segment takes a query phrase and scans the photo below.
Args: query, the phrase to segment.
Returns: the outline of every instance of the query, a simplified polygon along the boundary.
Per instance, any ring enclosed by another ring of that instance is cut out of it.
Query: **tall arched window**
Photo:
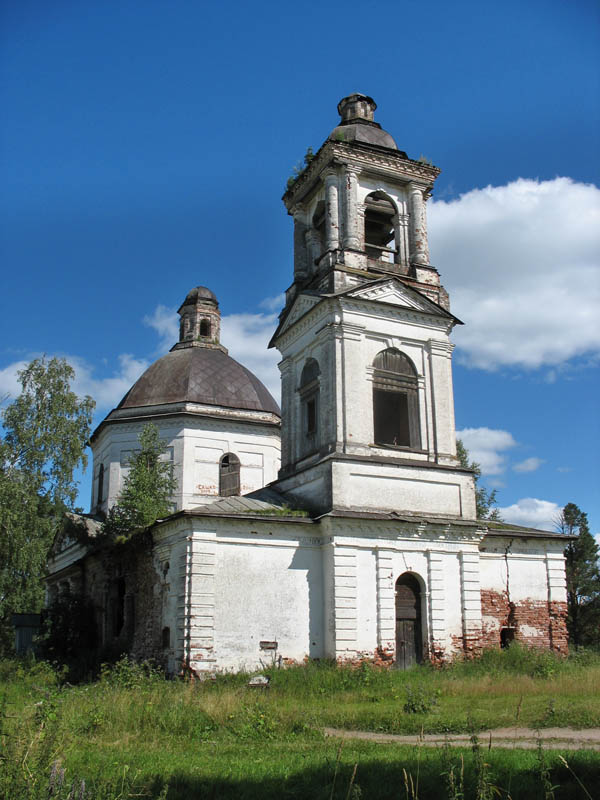
[[[222,456],[219,467],[219,495],[223,497],[240,495],[240,460],[234,453],[227,453]]]
[[[383,192],[374,192],[365,197],[365,213],[364,217],[365,227],[365,247],[367,254],[370,258],[386,261],[394,261],[394,253],[397,245],[395,241],[395,231],[393,219],[396,213],[396,209],[390,199]]]
[[[300,395],[303,439],[303,447],[304,453],[317,448],[319,437],[319,383],[320,369],[318,363],[315,359],[309,358],[306,362],[302,371],[299,390]]]
[[[394,348],[390,348],[379,353],[374,360],[373,397],[374,431],[375,444],[420,449],[421,445],[419,414],[417,373],[409,357]]]
[[[97,500],[97,504],[99,507],[103,500],[104,486],[104,466],[102,463],[99,468],[98,477]]]

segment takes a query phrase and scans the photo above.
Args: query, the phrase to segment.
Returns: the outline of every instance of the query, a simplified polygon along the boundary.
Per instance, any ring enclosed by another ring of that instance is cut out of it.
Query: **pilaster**
[[[178,618],[176,652],[181,653],[184,667],[200,673],[214,669],[216,658],[214,650],[215,576],[216,552],[216,534],[209,532],[191,534],[187,538],[185,552],[181,555],[179,567],[182,591],[178,599]]]
[[[480,562],[479,553],[463,553],[459,553],[460,563],[463,645],[465,652],[474,652],[478,647],[481,639],[482,621],[480,575]]]
[[[380,649],[389,653],[395,651],[395,596],[394,589],[393,556],[392,551],[377,549],[376,554],[377,605],[377,644]]]
[[[339,246],[339,230],[338,207],[338,176],[336,170],[328,170],[325,175],[326,199],[326,250],[336,250]]]
[[[334,589],[334,599],[335,653],[336,659],[344,660],[355,657],[357,652],[357,557],[354,549],[334,546],[333,555]]]
[[[430,658],[435,661],[444,657],[445,653],[446,627],[445,622],[445,603],[446,599],[443,563],[444,554],[428,551],[427,555],[428,561],[429,605]]]

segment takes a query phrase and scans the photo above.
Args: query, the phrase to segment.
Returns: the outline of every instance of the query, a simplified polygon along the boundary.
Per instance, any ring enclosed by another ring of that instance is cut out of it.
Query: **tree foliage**
[[[598,560],[600,553],[600,548],[590,532],[586,513],[582,512],[574,503],[568,503],[562,510],[557,521],[557,527],[560,532],[576,536],[565,548],[568,616],[567,623],[571,643],[577,648],[583,645],[600,645],[600,570]]]
[[[73,368],[62,358],[33,360],[19,375],[22,391],[16,399],[8,404],[1,415],[2,433],[0,440],[0,651],[9,649],[12,636],[10,617],[13,612],[35,612],[41,608],[43,597],[42,577],[49,548],[62,520],[64,511],[73,507],[77,493],[77,483],[74,479],[75,469],[86,466],[85,448],[89,438],[94,401],[88,396],[80,400],[70,387],[75,375]]]
[[[472,470],[474,474],[476,497],[476,510],[477,518],[482,520],[486,519],[494,521],[501,521],[499,509],[494,507],[496,503],[496,489],[488,490],[483,486],[478,483],[481,477],[481,467],[476,461],[470,461],[470,456],[468,451],[460,439],[457,439],[457,456],[462,467]]]
[[[130,469],[116,504],[111,508],[103,525],[102,534],[119,541],[128,538],[133,534],[150,526],[158,519],[168,516],[172,511],[170,499],[176,487],[176,482],[172,475],[171,464],[160,459],[165,447],[160,440],[157,427],[150,423],[144,426],[139,438],[141,449],[133,454],[130,463]]]

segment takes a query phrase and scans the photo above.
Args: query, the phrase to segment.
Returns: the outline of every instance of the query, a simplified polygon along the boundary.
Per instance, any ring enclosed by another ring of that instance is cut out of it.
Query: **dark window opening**
[[[398,350],[391,348],[378,354],[374,362],[373,395],[373,408],[374,442],[380,445],[420,449],[421,443],[418,398],[418,385],[416,372],[409,358]]]
[[[181,342],[184,339],[185,331],[185,323],[183,317],[180,321],[179,328],[179,338]]]
[[[320,371],[318,363],[315,359],[310,358],[306,362],[302,371],[299,391],[300,395],[302,418],[302,424],[304,436],[303,451],[308,452],[316,447],[319,430],[319,381]]]
[[[167,626],[162,629],[162,633],[161,638],[162,649],[170,649],[171,645],[170,630],[171,629]]]
[[[102,503],[103,499],[104,487],[104,466],[102,463],[99,468],[98,479],[97,502],[98,506]]]
[[[515,639],[515,628],[502,628],[500,632],[500,645],[502,649],[508,648]]]
[[[219,485],[219,495],[224,497],[231,496],[240,496],[240,462],[238,457],[232,453],[228,453],[223,456],[220,462]]]
[[[376,443],[410,447],[410,432],[407,395],[404,393],[374,389],[374,409],[375,439]]]
[[[111,588],[110,607],[111,624],[113,637],[119,637],[123,629],[125,618],[125,596],[126,588],[124,578],[120,578],[114,582]]]
[[[393,219],[396,213],[396,209],[390,200],[381,192],[373,192],[365,198],[365,247],[367,254],[370,258],[387,261],[394,261],[393,256],[396,248],[394,223]]]
[[[312,397],[306,401],[306,431],[308,435],[316,433],[317,426],[316,423],[317,418],[316,409],[316,398]]]
[[[206,319],[202,319],[200,323],[200,336],[205,337],[210,337],[210,321]]]

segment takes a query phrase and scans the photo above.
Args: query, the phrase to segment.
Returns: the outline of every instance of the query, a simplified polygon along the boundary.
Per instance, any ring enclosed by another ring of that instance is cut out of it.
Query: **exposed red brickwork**
[[[506,592],[499,592],[481,589],[481,596],[483,627],[481,641],[482,647],[500,647],[500,633],[502,628],[514,629],[514,639],[530,646],[550,649],[564,654],[568,653],[568,640],[566,624],[566,603],[540,601],[528,599],[515,603],[510,601]]]

